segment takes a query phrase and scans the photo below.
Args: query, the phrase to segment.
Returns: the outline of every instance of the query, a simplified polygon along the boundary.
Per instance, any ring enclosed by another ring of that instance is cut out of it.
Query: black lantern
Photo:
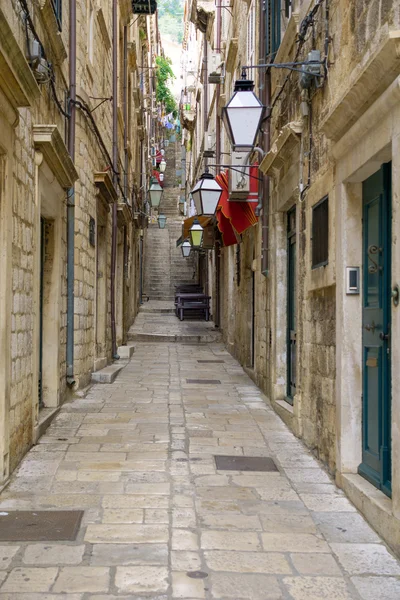
[[[149,195],[152,208],[153,207],[158,207],[160,204],[163,192],[163,188],[161,186],[155,178],[151,178],[151,184],[149,190]]]
[[[181,248],[182,254],[184,258],[188,258],[190,255],[192,248],[191,243],[187,240],[186,240],[182,243]]]
[[[228,103],[222,110],[222,117],[226,131],[233,149],[240,152],[250,151],[255,145],[255,141],[266,109],[262,104],[253,91],[254,85],[253,81],[244,79],[236,81],[233,95]]]
[[[218,205],[222,192],[222,188],[211,174],[206,170],[194,187],[191,192],[196,209],[197,215],[214,215]]]
[[[203,228],[197,218],[195,218],[193,222],[192,226],[189,231],[190,231],[190,239],[191,245],[193,249],[201,247],[203,238]]]

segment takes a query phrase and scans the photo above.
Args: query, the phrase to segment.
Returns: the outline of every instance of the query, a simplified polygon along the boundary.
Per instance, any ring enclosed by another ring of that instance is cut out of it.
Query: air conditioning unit
[[[212,53],[209,61],[208,70],[208,84],[224,84],[224,79],[223,64],[221,61],[221,53]]]
[[[213,158],[215,155],[215,147],[216,143],[215,138],[215,132],[209,133],[206,132],[204,138],[204,146],[203,157],[206,158]]]
[[[243,166],[245,160],[248,164],[248,157],[246,152],[232,152],[231,161],[231,166],[235,168],[229,170],[229,201],[243,201],[248,198],[250,191],[250,179],[249,174],[250,170],[250,166]]]

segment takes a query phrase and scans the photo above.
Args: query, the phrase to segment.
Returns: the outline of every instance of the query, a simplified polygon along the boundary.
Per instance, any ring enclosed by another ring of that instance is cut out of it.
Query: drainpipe
[[[123,81],[123,108],[124,130],[124,188],[125,202],[128,197],[128,113],[127,90],[128,86],[127,65],[127,54],[128,50],[127,39],[127,27],[125,24],[123,31],[123,62],[124,66]]]
[[[262,184],[262,217],[261,221],[262,227],[262,256],[261,271],[264,276],[268,276],[269,264],[268,250],[269,240],[269,205],[270,183],[269,176],[264,176]],[[261,0],[261,14],[264,10],[264,18],[260,19],[260,46],[261,63],[265,60],[267,52],[266,35],[267,37],[267,23],[268,13],[264,6],[263,0]],[[268,112],[271,104],[271,79],[270,68],[266,72],[262,72],[260,79],[260,90],[262,94],[263,104],[268,107]],[[266,154],[270,149],[270,119],[268,118],[263,125],[262,148]]]
[[[207,78],[208,70],[208,47],[206,35],[206,32],[204,32],[204,41],[203,64],[203,70],[204,92],[203,102],[204,124],[204,133],[206,136],[208,129],[208,82]],[[204,159],[204,166],[207,167],[208,159]]]
[[[112,128],[112,153],[113,167],[114,171],[113,176],[114,185],[117,186],[118,158],[118,119],[117,115],[118,97],[118,74],[117,70],[118,60],[118,56],[117,52],[118,46],[118,23],[117,0],[113,0],[112,22],[113,38],[113,45],[112,66],[113,70],[112,77],[112,92],[113,98],[112,105],[113,109]],[[112,355],[114,359],[118,359],[116,340],[116,316],[115,289],[116,267],[117,241],[117,204],[114,202],[112,206],[112,234],[111,257],[111,324],[112,346]]]
[[[75,201],[75,189],[73,185],[68,191],[67,196],[67,346],[66,350],[67,366],[67,384],[72,386],[75,382],[74,375],[74,241]],[[75,161],[75,142],[76,120],[76,108],[75,104],[76,98],[76,0],[70,0],[69,6],[70,12],[69,51],[70,51],[69,70],[70,87],[69,94],[69,110],[68,151],[73,162]]]
[[[221,161],[220,159],[221,155],[221,143],[220,139],[221,133],[221,121],[220,117],[218,113],[219,109],[219,105],[220,91],[221,88],[220,84],[217,84],[216,89],[216,164],[220,165]],[[221,2],[218,2],[217,5],[216,28],[216,52],[219,53],[221,52]],[[221,172],[219,166],[217,166],[216,171],[217,173]]]

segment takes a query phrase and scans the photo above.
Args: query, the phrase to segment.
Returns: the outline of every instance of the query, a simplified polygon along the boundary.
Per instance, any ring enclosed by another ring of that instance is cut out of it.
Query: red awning
[[[225,171],[216,176],[216,181],[220,184],[223,189],[220,201],[217,208],[216,215],[218,223],[218,228],[222,234],[224,247],[238,243],[237,237],[243,233],[249,228],[258,222],[258,218],[255,214],[255,209],[257,205],[257,201],[245,201],[241,202],[233,201],[229,201],[228,171]],[[257,197],[258,191],[258,165],[255,165],[250,168],[250,190],[251,198]]]

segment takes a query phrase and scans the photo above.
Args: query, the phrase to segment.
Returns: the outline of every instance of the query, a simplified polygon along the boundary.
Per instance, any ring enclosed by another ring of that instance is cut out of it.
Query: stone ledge
[[[41,9],[44,23],[51,47],[53,53],[55,58],[55,64],[60,65],[67,57],[67,51],[64,44],[60,30],[59,30],[57,21],[51,1],[52,0],[45,0]]]
[[[327,137],[335,141],[341,138],[360,117],[375,101],[400,73],[400,31],[390,31],[387,37],[370,57],[365,64],[358,65],[349,78],[345,93],[341,96],[323,122],[321,128]]]
[[[33,137],[36,150],[42,152],[45,159],[54,175],[61,186],[66,189],[72,187],[74,183],[78,178],[78,174],[59,131],[56,125],[41,124],[33,126]]]
[[[40,96],[40,90],[32,71],[8,23],[7,17],[1,7],[0,10],[0,85],[11,104],[14,109],[30,106]]]
[[[129,359],[131,358],[133,354],[135,349],[133,345],[125,345],[118,347],[117,352],[120,357],[120,359]]]
[[[106,367],[108,362],[107,357],[101,357],[103,358],[98,358],[94,360],[94,371],[96,372]]]
[[[98,371],[92,373],[92,382],[95,383],[110,384],[114,382],[118,374],[125,366],[125,364],[119,364],[115,363],[108,366]]]
[[[337,473],[336,478],[336,482],[344,491],[350,500],[363,515],[369,523],[394,551],[400,557],[400,520],[393,515],[391,499],[359,475],[346,473],[344,474]]]
[[[39,417],[38,424],[34,427],[33,443],[36,444],[38,440],[46,431],[50,425],[53,420],[60,411],[60,407],[53,408],[43,408],[39,410]]]

